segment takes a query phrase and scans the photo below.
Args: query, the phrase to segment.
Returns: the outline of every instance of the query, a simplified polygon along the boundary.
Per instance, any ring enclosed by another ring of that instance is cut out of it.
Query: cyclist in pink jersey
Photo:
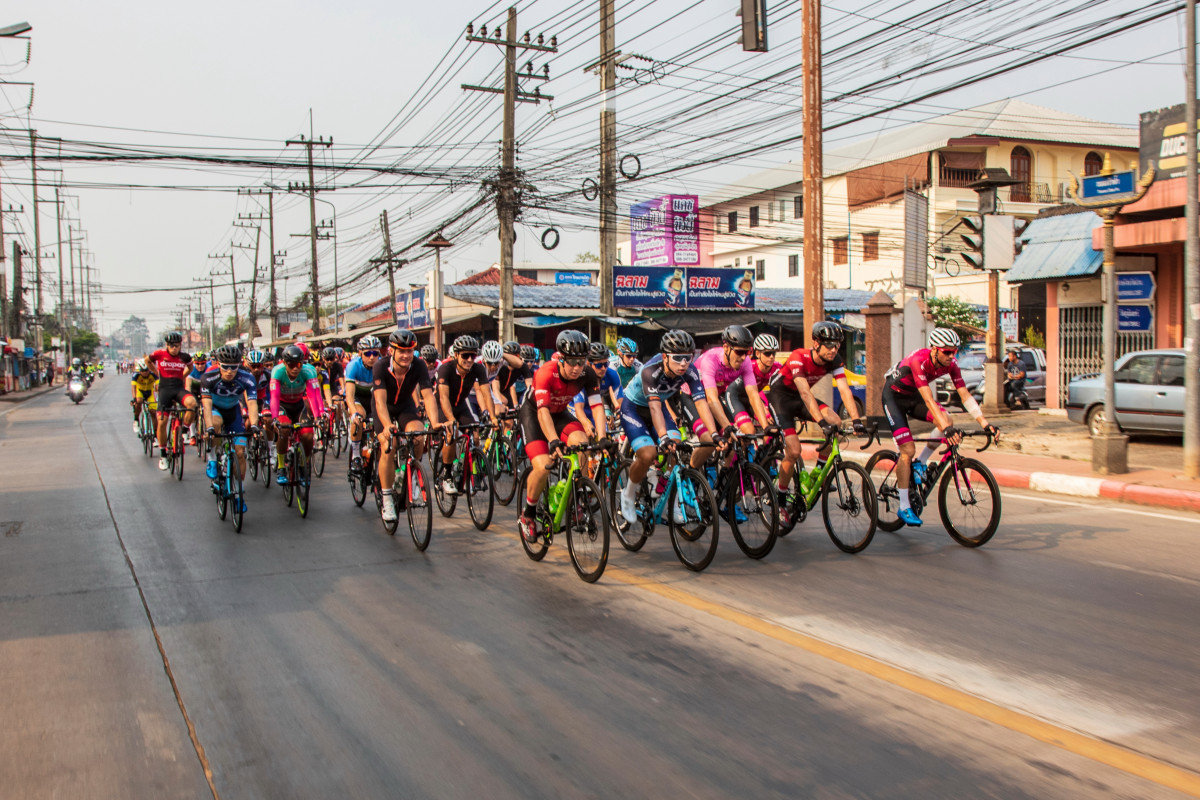
[[[929,347],[915,351],[899,362],[887,373],[881,399],[899,452],[896,470],[900,506],[898,517],[907,525],[919,527],[923,522],[910,506],[909,491],[911,480],[923,481],[925,474],[925,463],[941,445],[935,442],[928,442],[919,457],[915,458],[915,446],[908,424],[909,417],[934,423],[937,434],[953,445],[961,442],[962,434],[944,408],[938,404],[930,384],[943,375],[949,375],[964,407],[984,430],[998,436],[998,428],[988,423],[975,399],[966,388],[954,357],[962,341],[954,330],[937,327],[928,336]]]
[[[701,354],[696,362],[707,401],[716,422],[724,435],[737,430],[720,399],[739,378],[746,389],[749,401],[757,418],[763,420],[765,416],[758,393],[758,382],[753,369],[753,361],[749,358],[753,345],[753,335],[746,327],[739,325],[730,325],[722,333],[722,345],[708,350]]]

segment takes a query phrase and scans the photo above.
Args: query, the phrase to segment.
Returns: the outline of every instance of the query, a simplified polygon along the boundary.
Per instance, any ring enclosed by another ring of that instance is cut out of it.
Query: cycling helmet
[[[503,348],[503,353],[507,355],[520,355],[521,345],[515,341],[509,341],[504,343]]]
[[[738,325],[730,325],[723,330],[722,337],[722,342],[732,347],[748,349],[752,346],[753,340],[753,336],[746,326]]]
[[[437,348],[431,344],[426,344],[421,348],[420,353],[421,358],[428,362],[438,361],[439,355]]]
[[[303,363],[305,359],[305,353],[301,346],[297,344],[287,346],[283,351],[282,360],[288,365],[298,365]]]
[[[616,347],[618,354],[625,353],[636,356],[638,353],[638,347],[637,343],[628,337],[624,337],[619,340]]]
[[[344,348],[338,346],[334,348],[336,358],[340,360],[344,357],[345,353]]]
[[[772,334],[761,334],[753,340],[753,348],[758,351],[778,351],[779,347],[779,342]]]
[[[520,353],[523,360],[530,361],[536,361],[538,357],[537,349],[530,345],[522,345],[520,349]]]
[[[321,354],[322,360],[329,361],[337,359],[337,353],[335,348],[331,347],[327,347],[322,350]]]
[[[172,344],[182,344],[182,334],[177,331],[172,331],[165,334],[164,338],[164,342],[169,345]]]
[[[204,351],[200,350],[192,353],[192,360],[197,363],[206,361],[209,355]]]
[[[928,346],[931,348],[948,348],[952,347],[957,348],[961,345],[961,340],[957,332],[948,328],[936,328],[928,335]]]
[[[595,341],[590,344],[588,352],[588,359],[593,362],[608,359],[610,355],[608,350],[603,342]]]
[[[356,345],[358,351],[375,350],[379,350],[381,347],[381,343],[377,336],[369,335],[361,338]]]
[[[492,363],[498,362],[502,359],[503,351],[499,342],[493,340],[484,343],[481,352],[482,357],[485,362]]]
[[[227,366],[240,366],[241,362],[241,353],[239,348],[232,345],[224,345],[216,350],[213,354],[214,358],[220,365]]]
[[[306,360],[310,358],[310,352],[307,344],[301,341],[291,346],[297,347],[301,353],[303,359]],[[286,360],[287,349],[284,350]]]
[[[392,332],[389,336],[389,344],[404,349],[415,349],[417,342],[416,335],[410,330],[403,327]]]
[[[589,351],[590,341],[589,337],[581,331],[575,330],[564,330],[557,335],[556,342],[556,350],[564,356],[573,357],[586,357]]]
[[[136,372],[144,372],[148,370],[148,364],[143,360],[138,360],[135,365]],[[73,364],[76,365],[79,363],[78,359],[74,359]]]
[[[256,365],[264,363],[266,359],[266,355],[263,351],[255,349],[250,351],[247,356],[248,362],[252,365]]]
[[[660,352],[665,354],[694,355],[695,349],[695,343],[693,337],[686,331],[675,329],[665,333],[660,342]]]
[[[833,342],[840,343],[844,341],[844,332],[839,324],[831,322],[824,321],[814,324],[812,330],[812,339],[816,342]]]
[[[467,352],[478,353],[480,346],[478,339],[469,335],[463,335],[456,338],[452,346],[456,355]]]
[[[82,366],[82,362],[80,358],[74,358],[72,362],[72,366],[75,367],[80,367]]]

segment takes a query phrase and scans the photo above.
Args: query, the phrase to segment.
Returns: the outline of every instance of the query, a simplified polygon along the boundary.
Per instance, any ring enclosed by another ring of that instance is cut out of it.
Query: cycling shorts
[[[518,420],[525,443],[525,453],[531,459],[549,453],[549,443],[545,436],[538,418],[539,414],[535,403],[531,400],[521,404],[518,414]],[[584,430],[580,422],[564,410],[556,414],[551,413],[557,438],[565,442],[573,432]]]
[[[731,383],[726,392],[721,399],[727,414],[735,426],[741,427],[744,423],[753,423],[754,419],[743,377],[739,377]],[[759,392],[764,406],[768,406],[767,394]]]
[[[417,407],[414,404],[410,403],[405,405],[395,407],[391,406],[388,407],[388,414],[393,423],[395,423],[400,431],[405,431],[409,423],[414,422],[423,422],[423,418],[419,415]],[[373,421],[373,428],[376,434],[382,433],[385,429],[377,416]]]
[[[454,420],[460,426],[476,424],[481,420],[475,411],[465,399],[452,409],[454,416]],[[438,422],[447,422],[440,403],[437,404]]]
[[[151,400],[153,396],[153,389],[143,389],[139,388],[138,393],[141,400],[144,401]]]
[[[649,407],[639,406],[626,397],[621,404],[621,414],[622,428],[633,452],[648,446],[657,447],[658,438]],[[664,420],[667,435],[677,441],[681,440],[681,436],[670,415],[664,411]]]
[[[780,426],[786,436],[791,436],[797,433],[796,421],[805,422],[819,422],[812,418],[806,405],[798,392],[792,392],[782,389],[781,382],[773,381],[772,389],[768,394],[769,402],[776,424]],[[829,406],[817,399],[817,404],[820,411],[824,412]]]
[[[896,391],[891,386],[885,386],[882,393],[882,403],[895,443],[899,446],[913,441],[908,423],[908,419],[919,419],[929,422],[933,421],[933,414],[919,392],[907,393]]]
[[[185,407],[187,399],[195,397],[192,393],[184,389],[181,381],[173,380],[160,381],[158,406],[161,413],[166,413],[172,410],[174,404],[178,403],[181,407]]]
[[[225,433],[245,433],[246,429],[244,423],[242,412],[240,407],[228,408],[221,408],[214,406],[212,410],[213,415],[219,415],[222,421],[221,431]],[[245,445],[247,441],[246,437],[242,436],[234,439],[235,445]]]
[[[294,403],[280,402],[280,413],[278,419],[279,423],[286,426],[297,422],[301,422],[306,416],[311,423],[311,417],[308,413],[306,402],[302,400]]]

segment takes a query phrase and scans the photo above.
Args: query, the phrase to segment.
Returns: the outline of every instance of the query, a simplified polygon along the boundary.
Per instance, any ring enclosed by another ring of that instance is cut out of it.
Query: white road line
[[[1063,505],[1067,505],[1094,510],[1101,509],[1106,513],[1111,511],[1170,520],[1200,524],[1200,517],[1190,517],[1166,514],[1107,504],[1100,506],[1090,503],[1048,498],[1041,494],[1032,494],[1006,488],[1002,492],[1005,497],[1012,496],[1030,500]]]
[[[1152,577],[1170,580],[1194,586],[1200,586],[1200,580],[1172,574],[1155,570],[1144,569],[1122,564],[1097,560],[1088,562],[1099,567],[1131,572]]]

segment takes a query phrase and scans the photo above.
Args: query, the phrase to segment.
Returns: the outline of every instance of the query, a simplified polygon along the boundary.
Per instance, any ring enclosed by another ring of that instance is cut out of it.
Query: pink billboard
[[[632,258],[634,266],[691,266],[700,264],[699,208],[697,195],[666,195],[653,200],[631,205],[630,222],[632,238]]]

